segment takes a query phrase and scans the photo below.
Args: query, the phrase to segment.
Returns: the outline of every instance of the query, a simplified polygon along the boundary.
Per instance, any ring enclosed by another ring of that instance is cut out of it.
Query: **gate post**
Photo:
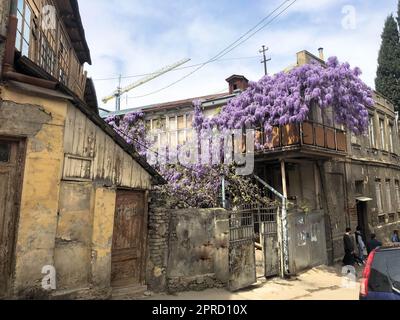
[[[283,278],[290,273],[289,270],[289,260],[288,237],[288,225],[287,206],[288,192],[287,194],[286,171],[286,166],[284,161],[282,159],[281,164],[282,186],[283,186],[282,209],[281,223],[282,233],[282,240],[281,244],[283,253],[281,269],[281,277]]]

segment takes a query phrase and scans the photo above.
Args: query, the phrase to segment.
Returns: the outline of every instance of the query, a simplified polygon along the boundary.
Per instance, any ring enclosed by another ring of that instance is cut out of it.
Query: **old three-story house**
[[[375,93],[375,106],[369,110],[370,116],[370,125],[367,135],[359,137],[353,135],[342,126],[335,123],[332,110],[328,109],[323,111],[319,108],[313,108],[306,123],[274,128],[272,139],[266,139],[261,132],[257,133],[258,142],[265,144],[265,150],[256,154],[256,174],[271,186],[285,195],[289,201],[289,225],[294,227],[289,230],[291,262],[291,272],[295,272],[311,266],[338,261],[343,257],[343,237],[346,227],[351,226],[354,230],[359,224],[362,228],[367,239],[371,233],[376,233],[381,240],[388,240],[391,230],[399,227],[400,197],[400,153],[398,121],[393,104],[379,94]],[[130,112],[144,111],[148,132],[153,136],[155,132],[159,146],[167,145],[175,146],[189,140],[193,135],[192,122],[194,109],[193,100],[201,100],[205,116],[213,116],[231,99],[247,88],[248,81],[244,76],[234,75],[227,79],[230,90],[224,93],[125,110],[115,113],[102,113],[103,118],[112,114],[124,115]],[[318,57],[306,51],[302,51],[297,54],[297,66],[314,61],[324,64],[323,49]],[[275,196],[270,192],[271,199]]]
[[[145,281],[148,192],[154,183],[162,182],[161,177],[121,138],[98,116],[97,101],[93,83],[84,70],[84,63],[92,63],[80,15],[77,0],[2,0],[0,4],[0,239],[0,297],[35,297],[44,295],[77,297],[82,296],[108,297],[113,289],[120,286],[143,286]]]

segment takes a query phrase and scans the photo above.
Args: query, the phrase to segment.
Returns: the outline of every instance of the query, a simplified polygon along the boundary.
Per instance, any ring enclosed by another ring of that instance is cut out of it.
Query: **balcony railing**
[[[256,131],[256,143],[263,146],[264,153],[265,152],[293,147],[308,147],[323,150],[335,151],[339,153],[347,153],[347,140],[345,131],[332,127],[309,121],[299,124],[290,124],[279,127],[274,127],[273,130],[272,135],[267,137],[262,131]]]

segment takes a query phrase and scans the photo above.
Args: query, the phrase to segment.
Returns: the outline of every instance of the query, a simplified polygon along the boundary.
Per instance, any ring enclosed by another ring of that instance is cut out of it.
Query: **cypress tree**
[[[386,19],[384,30],[382,34],[382,45],[379,54],[377,76],[375,83],[377,91],[381,93],[394,102],[397,111],[400,111],[400,47],[398,25],[392,14]]]
[[[397,21],[399,28],[400,26],[400,0],[399,0],[398,4],[397,17]]]

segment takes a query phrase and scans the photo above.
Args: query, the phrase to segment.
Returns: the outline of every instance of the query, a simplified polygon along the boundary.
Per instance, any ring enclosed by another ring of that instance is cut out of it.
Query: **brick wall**
[[[189,290],[203,290],[208,288],[225,286],[228,280],[229,270],[228,239],[229,223],[227,211],[220,209],[171,209],[166,200],[161,198],[159,194],[153,192],[149,212],[148,257],[147,284],[150,291],[157,292],[177,292]]]

